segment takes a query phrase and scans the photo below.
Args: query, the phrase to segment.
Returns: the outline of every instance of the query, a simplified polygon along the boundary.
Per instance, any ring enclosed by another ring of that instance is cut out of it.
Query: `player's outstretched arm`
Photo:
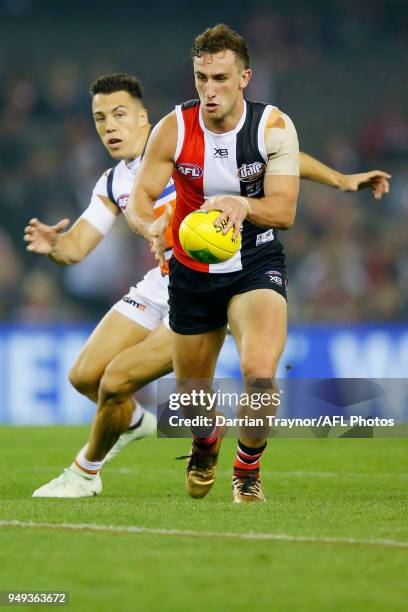
[[[355,192],[365,188],[371,188],[375,199],[379,200],[385,194],[389,192],[389,180],[392,176],[384,171],[376,170],[362,173],[347,175],[341,173],[327,166],[316,159],[305,153],[300,152],[300,174],[302,179],[306,179],[333,187],[345,192]]]
[[[69,231],[62,233],[69,223],[69,219],[63,219],[53,226],[45,224],[33,217],[29,222],[25,229],[24,240],[29,243],[27,247],[28,251],[39,254],[47,255],[54,261],[59,264],[66,265],[71,265],[80,262],[99,242],[104,237],[86,221],[79,218]]]
[[[150,243],[153,251],[160,262],[164,263],[164,234],[171,211],[168,207],[160,218],[156,219],[153,210],[154,204],[159,198],[170,179],[174,168],[174,157],[177,141],[177,120],[174,112],[162,119],[152,132],[147,147],[128,201],[126,212],[126,218],[132,230],[141,235]]]
[[[116,217],[119,212],[110,201],[102,204],[102,200],[99,204],[100,209],[95,213],[95,204],[91,205],[69,230],[64,232],[65,228],[69,225],[69,219],[63,219],[54,225],[46,225],[36,218],[30,220],[24,231],[24,241],[28,243],[27,250],[34,253],[48,256],[57,263],[63,265],[72,265],[81,261],[96,247],[103,238],[108,228],[110,221],[114,222]],[[91,218],[91,222],[83,216]],[[92,225],[92,217],[94,220]]]

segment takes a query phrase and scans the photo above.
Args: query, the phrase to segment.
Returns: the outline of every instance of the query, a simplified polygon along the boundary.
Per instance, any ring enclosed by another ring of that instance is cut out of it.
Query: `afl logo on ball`
[[[178,163],[176,166],[178,172],[184,175],[186,178],[197,179],[201,177],[203,173],[202,169],[197,165],[189,163]]]
[[[239,168],[238,172],[238,176],[241,181],[246,182],[251,182],[256,180],[263,176],[264,172],[265,174],[266,165],[260,162],[255,162],[251,164],[244,164]]]

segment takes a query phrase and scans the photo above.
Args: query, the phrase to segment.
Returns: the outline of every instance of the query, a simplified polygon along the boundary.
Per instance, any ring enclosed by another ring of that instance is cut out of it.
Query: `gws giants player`
[[[156,432],[156,418],[142,408],[133,395],[140,387],[172,370],[172,363],[168,322],[168,282],[167,265],[165,260],[163,266],[154,268],[107,313],[88,339],[70,373],[70,380],[76,389],[98,404],[88,444],[78,454],[73,464],[58,477],[35,491],[34,497],[79,497],[101,493],[102,484],[99,472],[103,463],[131,441]],[[126,208],[127,201],[151,128],[143,101],[140,84],[135,77],[123,74],[102,76],[94,82],[91,88],[93,117],[98,135],[111,156],[121,161],[113,168],[104,173],[95,186],[89,206],[68,232],[60,233],[69,223],[66,218],[51,228],[32,218],[26,229],[25,240],[29,242],[27,249],[33,252],[47,255],[57,263],[68,265],[77,263],[96,247]],[[170,258],[172,241],[170,229],[166,229],[175,199],[175,185],[170,179],[155,202],[155,214],[160,216],[166,236],[166,255]]]

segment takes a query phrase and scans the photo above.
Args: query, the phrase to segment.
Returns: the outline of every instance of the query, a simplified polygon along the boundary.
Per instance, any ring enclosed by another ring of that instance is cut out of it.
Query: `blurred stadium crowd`
[[[3,27],[0,69],[0,183],[0,320],[40,322],[96,319],[154,263],[143,241],[129,232],[123,219],[88,259],[75,267],[62,269],[46,259],[27,254],[22,241],[23,228],[33,215],[50,224],[68,216],[73,222],[88,205],[91,191],[101,172],[112,164],[95,136],[90,112],[89,85],[99,73],[128,70],[142,77],[152,122],[171,110],[174,104],[194,96],[189,53],[191,38],[206,26],[224,20],[248,38],[254,72],[249,97],[277,103],[291,115],[299,132],[301,149],[344,172],[353,173],[377,167],[392,173],[392,192],[378,204],[369,193],[347,194],[302,182],[296,225],[282,237],[288,257],[291,322],[314,322],[402,320],[408,318],[408,107],[407,92],[402,91],[408,68],[405,35],[408,18],[405,3],[380,1],[354,3],[350,0],[305,5],[301,2],[275,3],[272,10],[267,2],[255,3],[249,15],[245,2],[233,2],[234,14],[209,8],[204,16],[199,8],[194,22],[179,11],[165,27],[155,22],[151,7],[146,7],[145,22],[124,23],[113,53],[105,36],[99,36],[92,9],[97,3],[101,28],[109,31],[110,10],[108,2],[66,3],[63,21],[52,2],[9,1],[0,3]],[[162,43],[166,31],[171,33],[171,54]],[[53,29],[49,39],[42,34],[47,23]],[[11,52],[18,34],[20,51]],[[92,52],[84,51],[88,39],[92,39]],[[126,4],[131,18],[136,9]],[[70,38],[75,23],[75,46]],[[130,54],[127,39],[134,45]]]

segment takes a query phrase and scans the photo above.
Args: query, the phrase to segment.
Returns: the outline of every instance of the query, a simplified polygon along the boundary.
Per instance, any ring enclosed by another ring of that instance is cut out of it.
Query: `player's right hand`
[[[173,210],[170,204],[167,204],[163,213],[150,225],[149,230],[150,246],[151,250],[155,256],[156,260],[158,260],[161,266],[165,266],[165,231],[168,226]]]
[[[51,253],[57,242],[59,234],[67,227],[70,222],[70,219],[62,219],[56,224],[52,226],[41,223],[37,218],[33,218],[29,222],[24,231],[24,241],[29,243],[26,249],[34,253],[47,255]]]

